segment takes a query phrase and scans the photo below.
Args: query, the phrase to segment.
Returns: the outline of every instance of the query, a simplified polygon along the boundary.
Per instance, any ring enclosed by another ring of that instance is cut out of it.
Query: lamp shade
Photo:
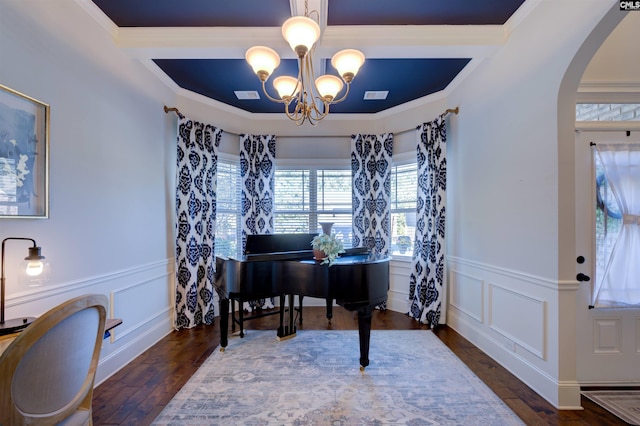
[[[245,60],[249,63],[253,70],[262,80],[266,80],[272,73],[275,68],[277,68],[280,63],[280,57],[273,49],[263,46],[255,46],[248,49],[245,54]],[[262,72],[263,76],[260,76]]]
[[[363,53],[354,49],[345,49],[334,54],[331,61],[332,66],[337,69],[338,73],[342,76],[345,81],[349,83],[358,72],[360,68],[364,63],[365,57]]]
[[[321,97],[325,98],[329,100],[336,98],[337,94],[342,90],[343,86],[343,82],[337,77],[333,75],[322,75],[316,79],[315,83],[319,93]]]
[[[280,98],[284,99],[288,97],[292,97],[296,95],[300,87],[297,79],[290,76],[281,76],[274,79],[273,84],[280,97]]]
[[[313,46],[320,36],[320,27],[313,19],[303,16],[296,16],[286,20],[282,26],[282,34],[284,38],[295,52],[300,56],[304,56]]]
[[[24,275],[20,274],[20,282],[29,286],[38,286],[47,283],[50,277],[50,269],[49,265],[46,261],[44,256],[41,255],[41,248],[37,246],[29,247],[29,255],[24,258]]]

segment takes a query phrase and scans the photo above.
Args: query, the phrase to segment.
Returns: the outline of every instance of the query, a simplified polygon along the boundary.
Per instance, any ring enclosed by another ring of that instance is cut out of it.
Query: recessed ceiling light
[[[389,92],[387,91],[365,91],[363,100],[385,100],[387,97]]]
[[[234,91],[235,94],[238,100],[256,100],[260,99],[260,97],[257,91]]]

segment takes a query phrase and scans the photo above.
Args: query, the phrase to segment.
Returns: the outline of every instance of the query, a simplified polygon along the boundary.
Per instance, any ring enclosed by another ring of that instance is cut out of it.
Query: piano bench
[[[263,311],[262,307],[256,310],[264,312],[254,313],[248,316],[245,316],[243,307],[244,303],[259,299],[244,300],[240,295],[234,294],[230,294],[229,298],[231,311],[231,330],[233,334],[235,331],[236,324],[238,324],[240,331],[240,338],[244,337],[244,321],[248,321],[254,319],[279,314],[281,309],[275,307],[268,311]],[[238,303],[238,315],[236,318],[235,307],[236,300]]]

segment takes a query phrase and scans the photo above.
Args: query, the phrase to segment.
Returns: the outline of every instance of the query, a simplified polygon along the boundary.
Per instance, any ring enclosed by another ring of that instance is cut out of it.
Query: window
[[[595,147],[594,159],[596,192],[596,267],[595,295],[593,307],[640,307],[640,268],[636,267],[640,249],[638,242],[640,238],[640,203],[638,203],[637,194],[640,187],[640,143],[598,143]]]
[[[636,121],[640,120],[640,104],[576,104],[576,121]]]
[[[275,233],[308,233],[321,232],[319,223],[324,222],[333,222],[333,231],[342,242],[345,248],[352,247],[352,178],[350,169],[327,169],[302,168],[298,169],[277,169],[275,175],[275,216],[274,221]],[[217,176],[217,205],[215,255],[219,256],[236,257],[240,256],[241,238],[240,194],[241,183],[238,162],[219,157]],[[416,163],[393,166],[391,178],[391,226],[392,238],[391,253],[396,256],[411,256],[413,252],[413,241],[415,233],[416,215],[417,168]]]
[[[415,236],[416,216],[417,178],[417,163],[411,163],[409,164],[393,166],[391,177],[391,233],[392,237],[391,246],[391,254],[397,256],[412,256],[413,252],[413,241]]]
[[[217,169],[217,194],[216,202],[217,206],[216,219],[215,256],[238,257],[241,243],[240,190],[241,186],[239,166],[238,162],[219,158]]]
[[[596,240],[596,282],[601,282],[605,268],[622,225],[622,215],[606,177],[602,163],[598,155],[594,155],[594,162],[596,182],[596,211],[595,224],[596,230],[595,234]]]
[[[345,248],[350,248],[352,243],[352,212],[351,171],[340,169],[309,169],[277,169],[275,175],[275,233],[309,233],[320,232],[320,222],[333,222],[333,232],[342,241]]]

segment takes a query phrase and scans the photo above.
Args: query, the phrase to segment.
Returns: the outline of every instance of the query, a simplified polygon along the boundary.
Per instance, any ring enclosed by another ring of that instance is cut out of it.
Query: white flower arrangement
[[[323,233],[314,237],[311,243],[314,250],[319,250],[325,253],[321,264],[327,264],[331,266],[341,253],[345,253],[342,242],[335,237],[335,235],[328,235]]]

